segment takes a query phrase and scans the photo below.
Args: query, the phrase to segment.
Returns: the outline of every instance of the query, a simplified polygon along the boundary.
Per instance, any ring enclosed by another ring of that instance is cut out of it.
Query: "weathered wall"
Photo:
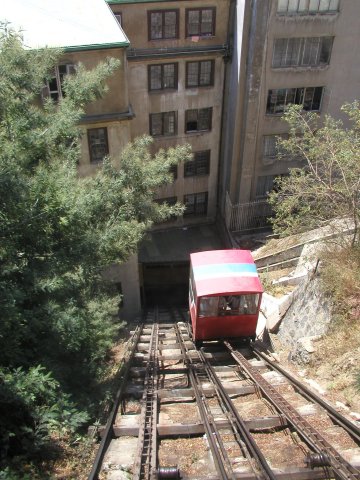
[[[306,280],[300,285],[295,293],[293,302],[284,316],[278,331],[278,337],[283,345],[290,348],[292,358],[305,362],[308,360],[308,352],[303,341],[304,337],[315,337],[323,335],[327,332],[331,319],[331,305],[329,299],[322,293],[320,276],[316,275]]]

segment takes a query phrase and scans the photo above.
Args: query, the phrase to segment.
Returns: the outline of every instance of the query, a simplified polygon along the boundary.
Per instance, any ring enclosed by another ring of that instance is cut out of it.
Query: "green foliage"
[[[301,111],[301,106],[291,105],[284,115],[284,119],[290,127],[289,138],[279,141],[281,151],[305,161],[305,168],[295,168],[290,170],[290,175],[278,181],[278,189],[270,194],[270,201],[276,214],[273,222],[275,232],[285,235],[296,233],[325,225],[331,220],[337,218],[352,224],[355,229],[353,244],[359,243],[360,209],[360,114],[358,102],[342,106],[342,111],[346,113],[353,127],[346,130],[341,120],[337,121],[326,115],[322,123],[317,113],[305,113]]]
[[[24,451],[33,452],[43,446],[44,442],[48,441],[49,435],[53,432],[60,434],[72,434],[83,424],[88,420],[87,414],[77,410],[69,395],[61,391],[59,382],[54,379],[50,372],[46,372],[45,368],[39,365],[26,371],[20,367],[12,370],[8,369],[0,369],[0,408],[2,421],[0,429],[0,438],[8,454],[12,455]]]
[[[18,35],[7,30],[0,38],[0,144],[0,295],[2,299],[0,330],[0,417],[6,419],[6,428],[0,432],[0,444],[7,446],[0,456],[0,460],[15,454],[31,452],[33,446],[42,444],[54,430],[63,434],[73,431],[87,419],[84,411],[92,411],[89,396],[99,382],[108,350],[122,325],[117,316],[118,294],[101,277],[102,268],[110,262],[121,262],[134,252],[145,231],[152,223],[182,212],[182,206],[159,205],[154,199],[156,189],[170,181],[169,166],[191,157],[189,147],[183,146],[151,155],[149,151],[152,140],[149,136],[138,139],[121,154],[119,170],[113,167],[109,158],[93,177],[79,178],[77,174],[81,132],[77,122],[84,113],[85,105],[106,92],[106,79],[118,65],[118,60],[109,59],[90,72],[80,65],[75,75],[68,76],[64,83],[65,96],[57,105],[50,98],[42,105],[39,94],[44,81],[59,61],[60,52],[51,50],[32,51],[24,48]]]

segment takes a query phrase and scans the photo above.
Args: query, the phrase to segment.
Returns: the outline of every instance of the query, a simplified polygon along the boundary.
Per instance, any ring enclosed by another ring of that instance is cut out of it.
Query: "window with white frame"
[[[179,12],[178,8],[173,10],[166,10],[148,11],[148,30],[149,28],[148,36],[149,40],[173,39],[178,38],[179,34]]]
[[[185,207],[184,216],[190,216],[205,215],[207,214],[208,192],[201,192],[203,193],[190,194],[184,196],[184,201]]]
[[[47,81],[46,88],[46,95],[44,96],[48,96],[57,102],[64,96],[64,94],[62,87],[65,76],[72,74],[76,72],[76,66],[72,64],[63,64],[55,67],[52,77]]]
[[[215,23],[216,9],[217,8],[213,7],[206,8],[186,9],[186,37],[195,36],[215,36]]]
[[[150,114],[150,135],[155,136],[153,137],[160,136],[168,136],[176,134],[176,114],[175,110],[170,112],[163,112],[154,114]]]
[[[339,0],[278,0],[277,13],[286,15],[291,14],[300,14],[304,15],[311,14],[323,14],[334,13],[338,12],[339,8]]]
[[[212,122],[212,107],[208,108],[198,109],[185,110],[185,132],[190,133],[203,131],[207,131],[211,130]]]
[[[303,87],[299,88],[272,89],[268,91],[266,114],[282,114],[285,110],[286,106],[290,104],[295,104],[302,105],[305,111],[319,111],[320,109],[324,87]]]
[[[184,163],[184,177],[201,176],[209,174],[210,170],[210,150],[200,151],[194,152],[193,160]]]
[[[274,44],[272,64],[272,68],[301,67],[317,67],[329,64],[333,41],[333,37],[307,37],[305,38],[281,38],[275,39]]]
[[[101,128],[95,128],[87,130],[88,138],[88,142],[90,158],[90,163],[98,163],[102,162],[105,156],[109,154],[108,140],[107,131],[107,127]]]
[[[117,11],[118,12],[114,12],[114,15],[120,26],[122,26],[122,13]]]
[[[186,63],[186,87],[189,88],[207,86],[212,86],[214,82],[214,60],[205,60],[203,61],[192,61]]]
[[[149,91],[163,90],[170,89],[177,89],[178,77],[178,63],[167,63],[169,64],[148,65],[148,83]]]

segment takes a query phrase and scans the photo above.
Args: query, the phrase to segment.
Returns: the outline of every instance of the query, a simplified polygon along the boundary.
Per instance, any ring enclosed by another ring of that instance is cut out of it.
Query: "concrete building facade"
[[[186,143],[191,145],[194,157],[193,161],[180,165],[173,170],[174,182],[158,192],[159,199],[170,203],[181,201],[187,206],[183,218],[173,222],[174,226],[215,221],[217,205],[217,186],[221,131],[225,61],[228,55],[228,34],[229,0],[216,0],[206,4],[202,1],[157,1],[109,0],[109,4],[130,41],[130,46],[127,52],[127,76],[129,88],[129,98],[134,114],[131,124],[131,138],[146,134],[152,135],[154,139],[153,151]]]
[[[276,137],[287,134],[287,125],[280,118],[287,104],[292,103],[302,104],[305,110],[318,112],[321,117],[328,113],[336,118],[341,117],[340,107],[346,102],[351,102],[360,96],[360,85],[359,50],[353,47],[359,42],[358,22],[360,6],[356,0],[266,0],[249,2],[238,0],[236,6],[234,33],[234,53],[228,66],[226,92],[226,122],[222,152],[222,169],[220,179],[220,209],[225,217],[226,195],[233,204],[241,204],[266,198],[267,192],[271,190],[275,176],[288,174],[289,168],[301,166],[297,160],[284,158],[280,160],[276,157]]]

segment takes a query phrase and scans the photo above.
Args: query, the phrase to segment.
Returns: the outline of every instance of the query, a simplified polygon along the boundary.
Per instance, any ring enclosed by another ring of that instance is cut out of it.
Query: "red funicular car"
[[[189,302],[190,314],[193,332],[193,339],[198,343],[204,340],[209,340],[233,337],[249,340],[255,338],[258,316],[263,289],[250,251],[237,249],[198,252],[190,255],[190,273]]]

